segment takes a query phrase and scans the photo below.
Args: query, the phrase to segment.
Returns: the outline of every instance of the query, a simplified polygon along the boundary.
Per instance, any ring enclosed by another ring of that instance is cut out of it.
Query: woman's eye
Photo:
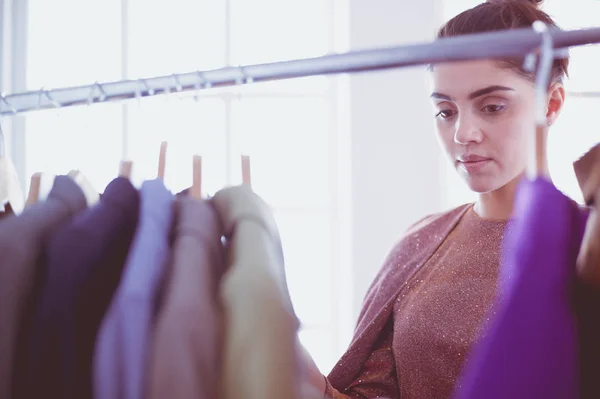
[[[441,110],[436,114],[436,118],[448,119],[455,115],[455,111],[453,110]]]
[[[496,113],[501,111],[505,109],[505,107],[504,105],[496,104],[491,104],[483,107],[482,110],[485,113]]]

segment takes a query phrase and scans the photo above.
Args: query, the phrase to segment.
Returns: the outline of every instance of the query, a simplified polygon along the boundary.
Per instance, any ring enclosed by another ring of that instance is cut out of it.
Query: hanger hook
[[[37,108],[38,110],[42,108],[42,97],[45,96],[56,109],[60,108],[61,104],[54,99],[51,95],[49,91],[44,89],[43,85],[39,90],[38,95],[38,101]]]
[[[91,87],[90,94],[89,94],[87,102],[88,106],[92,104],[94,102],[95,86],[96,85],[92,85]]]
[[[52,97],[49,90],[44,90],[44,93],[47,98],[55,108],[60,108],[61,106],[61,104]]]
[[[103,87],[99,82],[95,82],[94,85],[95,89],[96,87],[100,93],[98,100],[101,102],[105,101],[107,97],[107,95]]]
[[[181,92],[183,88],[181,83],[179,79],[179,76],[175,73],[172,74],[173,79],[175,82],[175,88],[176,92]]]
[[[17,114],[17,110],[16,109],[6,98],[6,96],[4,92],[0,92],[0,97],[2,101],[11,111],[13,115],[15,115]]]
[[[530,53],[526,58],[523,66],[527,71],[531,72],[535,71],[534,106],[535,131],[529,136],[529,148],[530,154],[527,165],[526,174],[530,179],[534,179],[540,176],[545,176],[548,174],[547,165],[546,144],[547,124],[547,94],[551,76],[552,68],[555,56],[552,37],[547,25],[540,21],[535,21],[532,25],[533,30],[540,35],[541,40],[539,48],[539,61],[535,69],[535,53]]]
[[[165,95],[165,100],[167,101],[169,100],[169,96],[171,93],[171,89],[169,84],[167,83],[165,86],[164,91],[163,91]]]
[[[242,68],[242,72],[244,77],[244,82],[245,84],[249,84],[253,83],[254,80],[253,77],[250,76],[244,68]]]
[[[96,88],[100,91],[100,95],[98,97],[99,102],[103,102],[106,98],[107,97],[106,93],[103,88],[102,85],[97,82],[95,82],[92,86],[90,92],[90,94],[88,100],[88,105],[92,104],[94,101],[95,96]]]
[[[141,92],[140,85],[138,84],[136,84],[135,93],[135,98],[137,102],[138,106],[140,106],[141,102]],[[138,79],[138,83],[140,80],[142,79]]]
[[[150,96],[154,95],[155,92],[154,89],[150,88],[150,87],[146,81],[146,80],[140,78],[139,80],[143,85],[147,92]]]
[[[196,71],[197,79],[195,80],[194,87],[195,91],[194,96],[194,100],[197,101],[199,100],[200,94],[201,84],[204,79],[202,74],[200,71]]]
[[[4,157],[5,155],[5,144],[3,132],[0,125],[0,157]]]
[[[175,90],[178,94],[178,98],[180,99],[182,98],[180,93],[183,89],[183,86],[180,81],[179,76],[178,74],[174,73],[172,75],[175,85]]]
[[[241,66],[238,67],[239,75],[236,79],[236,84],[238,85],[249,84],[254,82],[253,78],[249,75],[244,67],[240,65]]]
[[[205,77],[204,73],[198,70],[196,71],[197,79],[194,86],[195,88],[195,100],[198,101],[200,97],[200,91],[203,86],[206,89],[210,89],[212,86],[211,82]]]
[[[536,86],[536,123],[541,126],[546,124],[546,108],[547,92],[550,80],[554,59],[553,42],[552,37],[548,29],[547,25],[540,21],[536,21],[532,24],[533,29],[541,35],[540,56],[538,67],[536,73],[535,88]]]
[[[238,101],[241,101],[242,94],[242,90],[241,86],[248,81],[249,78],[247,78],[245,71],[243,66],[239,65],[238,68],[239,76],[236,77],[236,83],[237,91],[236,95]]]
[[[41,109],[42,102],[42,98],[44,94],[44,87],[42,86],[39,91],[38,94],[38,100],[37,109]]]

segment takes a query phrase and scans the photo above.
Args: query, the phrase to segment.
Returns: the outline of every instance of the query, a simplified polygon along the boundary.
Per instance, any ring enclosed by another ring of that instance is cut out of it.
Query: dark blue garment
[[[498,301],[495,307],[495,314],[479,342],[474,346],[458,383],[455,398],[464,399],[528,399],[537,398],[552,399],[577,398],[579,389],[578,370],[578,347],[577,326],[572,304],[572,290],[575,279],[575,262],[583,236],[585,220],[575,203],[559,191],[547,180],[539,178],[533,181],[523,181],[518,188],[516,196],[514,220],[505,235]]]
[[[72,222],[56,233],[46,249],[46,275],[42,284],[41,296],[35,311],[33,329],[28,348],[26,375],[16,379],[21,388],[17,390],[20,398],[45,398],[84,399],[92,397],[92,358],[97,331],[118,284],[132,238],[136,229],[139,209],[139,193],[126,178],[117,178],[109,184],[98,204],[75,217]]]

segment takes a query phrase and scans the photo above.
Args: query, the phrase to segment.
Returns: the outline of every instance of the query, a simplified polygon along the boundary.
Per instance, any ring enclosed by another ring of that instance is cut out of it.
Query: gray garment
[[[33,293],[35,279],[40,271],[40,259],[45,244],[55,231],[76,214],[86,208],[86,199],[78,185],[69,176],[57,176],[46,201],[37,203],[26,209],[22,214],[4,219],[0,223],[0,388],[0,398],[12,398],[11,383],[17,337],[26,306]]]

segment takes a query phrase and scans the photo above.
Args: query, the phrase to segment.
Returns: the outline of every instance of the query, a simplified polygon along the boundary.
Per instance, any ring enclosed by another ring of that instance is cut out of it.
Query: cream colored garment
[[[228,270],[222,282],[221,293],[226,327],[224,349],[222,387],[222,399],[298,399],[301,395],[301,383],[303,378],[299,352],[296,343],[299,324],[294,314],[286,285],[282,249],[276,224],[266,204],[247,186],[236,186],[221,190],[211,199],[220,218],[228,241]]]
[[[23,194],[14,165],[9,158],[0,155],[0,207],[9,202],[15,214],[17,214],[22,212],[24,205],[24,201]]]

